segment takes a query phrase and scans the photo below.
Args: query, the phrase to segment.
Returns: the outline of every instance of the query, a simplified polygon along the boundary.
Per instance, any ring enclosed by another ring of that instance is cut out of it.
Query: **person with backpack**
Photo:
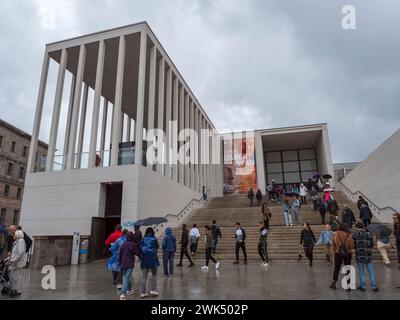
[[[261,211],[262,215],[262,219],[264,224],[264,226],[268,231],[269,229],[269,224],[271,217],[272,219],[272,214],[267,204],[268,203],[263,203]]]
[[[176,251],[176,238],[174,234],[173,233],[171,228],[167,228],[166,227],[165,234],[162,244],[163,254],[163,267],[165,277],[174,276],[174,258]]]
[[[183,256],[184,256],[188,259],[190,263],[189,267],[192,267],[194,264],[188,252],[189,238],[189,232],[187,229],[187,228],[186,224],[183,224],[182,227],[182,232],[180,244],[180,261],[177,265],[177,267],[182,267]]]
[[[313,185],[309,194],[310,199],[313,203],[313,212],[316,212],[318,210],[319,206],[317,205],[317,201],[320,200],[322,201],[319,196],[317,191]]]
[[[314,234],[309,223],[304,223],[304,227],[301,233],[300,244],[300,248],[304,249],[305,254],[309,261],[309,266],[312,267],[313,263],[313,252],[314,246],[316,242],[316,239]],[[303,257],[300,253],[299,256],[298,260],[299,260]]]
[[[123,274],[123,286],[121,291],[120,300],[126,300],[126,297],[134,294],[133,285],[133,279],[132,274],[134,269],[135,259],[135,255],[138,255],[136,246],[134,242],[134,235],[131,231],[126,233],[126,240],[121,246],[119,252],[119,262],[122,274]]]
[[[222,234],[220,228],[217,224],[216,220],[213,220],[211,227],[212,241],[212,254],[215,254],[218,242],[218,239],[221,238],[222,240]]]
[[[337,201],[332,197],[326,202],[326,206],[327,210],[331,216],[333,216],[338,217],[339,207]]]
[[[253,189],[252,188],[248,191],[248,196],[247,194],[249,201],[250,199],[250,207],[253,207],[254,195]]]
[[[215,264],[215,269],[218,269],[220,266],[220,262],[218,262],[212,255],[213,245],[212,241],[213,237],[210,225],[206,225],[205,228],[206,232],[205,239],[205,254],[206,262],[205,266],[204,266],[200,269],[205,272],[208,272],[209,266],[209,262],[210,260],[214,262]]]
[[[328,224],[326,225],[325,226],[325,230],[321,232],[320,237],[317,243],[316,242],[316,246],[323,245],[325,249],[325,255],[329,265],[330,267],[333,263],[333,250],[332,246],[333,236],[333,232],[332,232],[329,224]]]
[[[356,230],[352,234],[355,244],[355,253],[360,285],[357,289],[361,291],[366,291],[365,269],[367,269],[369,276],[371,287],[374,292],[379,291],[378,287],[377,287],[375,271],[374,271],[372,259],[373,259],[372,254],[373,244],[374,246],[373,238],[369,232],[365,230],[363,223],[356,223]]]
[[[198,245],[198,243],[200,239],[200,232],[198,228],[197,229],[197,224],[193,224],[192,228],[189,233],[189,242],[191,254],[194,257],[197,251]]]
[[[357,207],[360,211],[362,204],[364,204],[368,206],[368,202],[361,196],[359,196],[359,200],[357,202]]]
[[[326,204],[319,198],[316,202],[318,209],[319,212],[321,217],[321,222],[323,226],[325,223],[326,211],[327,213]]]
[[[268,267],[269,265],[269,259],[267,245],[267,239],[268,231],[264,224],[264,222],[259,222],[259,235],[258,252],[260,256],[262,261],[261,266]]]
[[[263,195],[262,197],[262,193],[260,189],[258,189],[256,194],[257,206],[259,207],[262,201]]]
[[[362,221],[365,227],[368,227],[369,224],[371,224],[371,220],[373,216],[368,204],[367,204],[363,202],[360,206],[360,218]]]
[[[135,224],[134,227],[134,242],[138,253],[137,255],[140,259],[140,250],[141,242],[143,237],[142,233],[140,229],[140,225],[139,224]]]
[[[351,234],[348,229],[348,225],[341,223],[338,230],[334,235],[332,245],[333,243],[334,261],[334,265],[333,278],[332,282],[330,286],[331,289],[336,289],[336,285],[342,265],[349,266],[351,265],[352,255],[354,251],[355,245]]]
[[[335,217],[337,216],[330,216],[328,223],[332,231],[333,232],[334,232],[338,231],[340,224],[339,220]]]
[[[107,264],[109,270],[112,271],[113,277],[113,284],[117,286],[117,289],[121,289],[123,285],[123,272],[121,271],[120,264],[119,254],[121,246],[126,240],[126,235],[128,231],[128,230],[124,229],[121,234],[121,237],[120,237],[112,243],[110,248],[109,250],[111,253],[111,257],[108,259]]]
[[[159,263],[157,252],[159,248],[159,244],[155,235],[153,228],[149,227],[146,231],[141,243],[141,267],[142,271],[141,294],[141,298],[145,298],[149,296],[147,293],[147,280],[150,271],[152,274],[152,281],[150,287],[150,296],[155,297],[159,295],[157,291],[157,274]]]
[[[344,205],[344,207],[342,213],[342,222],[347,224],[350,230],[354,227],[353,226],[356,222],[356,220],[353,211],[347,206],[349,205]]]
[[[239,222],[237,222],[236,225],[236,229],[234,238],[236,239],[235,252],[236,261],[232,264],[239,264],[239,250],[241,249],[243,253],[244,257],[244,264],[247,264],[247,255],[245,242],[246,238],[246,233]]]
[[[294,197],[294,199],[291,204],[291,212],[294,217],[296,224],[300,225],[302,224],[301,217],[301,204],[299,199],[297,198],[299,197]]]

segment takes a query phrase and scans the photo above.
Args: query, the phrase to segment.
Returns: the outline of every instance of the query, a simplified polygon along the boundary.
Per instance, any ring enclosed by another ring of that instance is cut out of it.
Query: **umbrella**
[[[370,232],[373,234],[377,234],[380,236],[388,236],[390,235],[392,231],[387,227],[385,225],[379,224],[369,224],[367,228],[369,232]]]
[[[328,189],[324,189],[323,192],[333,192],[336,190],[332,188],[326,188]]]
[[[328,180],[332,178],[332,175],[328,174],[324,174],[323,177],[325,180]]]
[[[316,180],[320,179],[321,175],[322,174],[318,173],[314,175],[313,178],[314,179],[318,179]]]
[[[148,226],[157,225],[161,223],[167,222],[168,221],[166,218],[162,217],[151,217],[141,220],[137,221],[136,224],[142,226]]]

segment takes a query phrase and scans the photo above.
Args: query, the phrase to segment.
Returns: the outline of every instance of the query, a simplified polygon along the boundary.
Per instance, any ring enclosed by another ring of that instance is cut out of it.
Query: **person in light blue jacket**
[[[329,265],[333,265],[333,248],[332,244],[333,240],[333,233],[329,224],[325,224],[325,230],[321,232],[320,237],[316,245],[323,245],[325,248],[325,254]]]
[[[293,225],[292,220],[291,210],[289,201],[286,198],[283,204],[283,209],[284,213],[285,221],[286,226],[291,226]]]

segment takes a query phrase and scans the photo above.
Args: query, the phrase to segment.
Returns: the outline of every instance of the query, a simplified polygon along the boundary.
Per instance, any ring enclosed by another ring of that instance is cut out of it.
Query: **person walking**
[[[266,190],[267,188],[268,200],[268,201],[272,202],[272,201],[274,198],[274,193],[272,184],[268,184]]]
[[[120,264],[120,259],[119,255],[120,249],[122,245],[126,240],[126,235],[128,231],[128,230],[124,229],[122,232],[121,237],[120,237],[113,243],[112,244],[109,250],[111,253],[111,257],[108,259],[107,264],[109,270],[112,271],[113,279],[113,284],[117,286],[117,289],[121,289],[123,285],[123,272],[121,271]]]
[[[136,224],[134,226],[134,242],[138,253],[137,255],[140,259],[140,252],[141,242],[143,238],[143,235],[140,229],[140,225]]]
[[[119,239],[122,235],[122,226],[118,224],[118,225],[115,226],[114,231],[114,232],[110,234],[108,238],[106,239],[105,243],[107,251],[115,241]]]
[[[285,199],[283,203],[283,208],[285,220],[286,226],[293,226],[291,211],[290,203],[289,203],[288,199]]]
[[[177,265],[177,267],[182,267],[183,256],[184,256],[188,259],[190,263],[189,267],[192,267],[194,264],[188,252],[189,238],[189,232],[187,229],[187,228],[186,224],[183,224],[182,227],[182,232],[180,244],[180,261]]]
[[[300,191],[299,189],[301,200],[301,204],[307,205],[307,198],[308,190],[306,186],[302,183],[300,185]]]
[[[216,220],[213,220],[211,227],[212,241],[212,245],[213,249],[212,250],[212,254],[215,254],[218,242],[219,237],[220,238],[222,239],[222,234],[220,228],[217,224]]]
[[[353,239],[355,244],[355,249],[356,263],[358,271],[359,279],[359,286],[357,289],[361,291],[366,291],[365,270],[367,269],[369,276],[371,286],[373,291],[379,291],[376,281],[376,277],[373,265],[372,259],[373,239],[370,233],[366,231],[362,223],[356,223],[356,230],[352,234]]]
[[[353,226],[356,222],[355,216],[353,211],[347,206],[349,205],[344,205],[342,213],[342,222],[347,224],[350,230],[354,227]]]
[[[226,185],[224,185],[223,190],[223,194],[225,198],[228,196],[228,186]]]
[[[377,241],[376,242],[377,248],[381,255],[383,259],[383,261],[386,266],[390,266],[391,263],[389,257],[389,252],[391,247],[390,240],[390,233],[389,235],[379,232],[376,236]]]
[[[362,204],[364,204],[368,206],[369,206],[367,201],[361,196],[359,196],[359,200],[357,202],[357,206],[360,211]]]
[[[256,194],[257,206],[259,207],[261,205],[262,199],[263,198],[262,193],[260,189],[258,189]]]
[[[329,197],[331,198],[326,202],[326,206],[327,210],[331,216],[333,216],[338,217],[339,207],[337,202],[333,197]]]
[[[157,291],[157,276],[158,268],[160,264],[158,259],[157,252],[159,248],[159,244],[155,235],[154,229],[150,227],[146,229],[145,234],[141,243],[141,267],[142,271],[141,294],[141,298],[145,298],[149,296],[147,292],[147,280],[150,271],[152,275],[152,280],[150,286],[150,296],[155,297],[159,295]]]
[[[272,219],[272,214],[267,204],[268,203],[263,203],[261,211],[262,215],[262,219],[264,224],[264,226],[268,231],[269,229],[269,224],[271,217]]]
[[[291,204],[291,210],[292,214],[294,217],[296,224],[300,225],[302,224],[301,217],[301,204],[299,199],[297,198],[299,197],[295,197],[292,203]]]
[[[260,256],[262,261],[261,266],[265,267],[269,266],[269,259],[267,245],[267,241],[268,229],[265,227],[264,222],[259,222],[259,235],[258,252]]]
[[[177,247],[176,246],[176,238],[174,234],[173,233],[171,228],[166,228],[165,233],[162,244],[163,254],[163,268],[165,277],[174,276],[174,258],[176,251]]]
[[[192,256],[194,257],[197,251],[199,239],[200,239],[200,232],[198,228],[197,229],[197,224],[193,224],[191,231],[190,229],[189,238],[189,242],[191,253]]]
[[[205,236],[205,249],[206,247],[205,254],[206,262],[205,266],[204,266],[200,269],[205,272],[208,272],[209,266],[209,262],[210,260],[214,262],[215,264],[215,269],[217,269],[220,267],[220,263],[212,256],[213,244],[213,237],[210,225],[206,225],[205,228],[206,233]]]
[[[11,252],[10,261],[9,259],[10,264],[10,268],[11,274],[10,278],[11,290],[8,297],[12,298],[17,297],[21,295],[22,287],[21,289],[22,279],[22,270],[26,265],[26,245],[24,239],[24,235],[21,230],[17,230],[14,234],[14,240]]]
[[[314,186],[313,185],[309,194],[310,198],[310,199],[313,203],[313,211],[315,212],[317,211],[319,207],[317,205],[317,201],[321,199],[320,198],[318,194],[318,192]]]
[[[250,188],[249,192],[248,190],[248,196],[247,194],[249,201],[250,199],[250,207],[253,207],[254,196],[254,192],[252,188]]]
[[[243,253],[244,257],[244,264],[247,264],[247,255],[245,242],[246,238],[246,233],[239,222],[237,222],[236,225],[235,237],[234,238],[236,239],[235,252],[236,262],[235,260],[234,264],[239,264],[239,250],[241,249]]]
[[[400,213],[395,213],[393,216],[393,232],[396,239],[397,256],[399,267],[400,270]]]
[[[326,205],[320,198],[316,201],[318,208],[318,210],[320,214],[321,218],[321,224],[324,225],[325,223],[326,211],[327,213]]]
[[[360,208],[360,218],[362,221],[365,227],[368,227],[369,224],[371,224],[371,220],[373,216],[371,211],[369,207],[366,203],[361,203]]]
[[[121,246],[119,252],[119,260],[121,271],[123,275],[123,284],[120,297],[120,300],[126,300],[126,297],[131,295],[135,293],[133,289],[133,276],[132,276],[134,269],[135,259],[135,255],[138,255],[137,248],[134,242],[134,233],[130,231],[126,233],[126,240]]]
[[[348,225],[341,223],[337,232],[334,234],[333,239],[334,265],[333,278],[332,282],[330,286],[331,289],[336,289],[336,285],[342,265],[349,266],[351,265],[352,256],[355,247],[353,239],[351,234],[348,229]],[[347,275],[350,273],[348,271]]]
[[[311,267],[313,263],[313,251],[316,241],[315,235],[314,234],[309,223],[304,223],[304,227],[301,233],[300,242],[300,247],[304,249],[305,254],[309,261],[309,266]],[[299,254],[298,261],[301,260],[302,256],[303,255]]]
[[[325,255],[329,265],[331,266],[333,263],[333,249],[332,245],[333,237],[333,232],[332,232],[329,224],[325,224],[325,230],[321,232],[320,237],[317,243],[316,242],[316,246],[323,245],[325,250]]]

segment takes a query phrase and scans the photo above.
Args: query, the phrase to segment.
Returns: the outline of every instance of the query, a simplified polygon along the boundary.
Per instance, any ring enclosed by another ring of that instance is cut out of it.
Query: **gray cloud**
[[[353,161],[363,159],[399,127],[400,111],[400,43],[398,39],[400,5],[397,1],[349,0],[328,1],[306,0],[294,2],[289,0],[273,1],[258,0],[248,1],[233,0],[119,1],[102,0],[86,1],[17,0],[0,2],[2,17],[0,21],[0,117],[27,131],[31,132],[43,52],[45,43],[144,20],[148,22],[192,89],[218,129],[234,128],[263,128],[323,122],[328,122],[334,161]],[[341,6],[352,3],[357,8],[357,31],[344,31],[341,27]],[[49,81],[41,138],[47,141],[51,113],[53,78]]]

